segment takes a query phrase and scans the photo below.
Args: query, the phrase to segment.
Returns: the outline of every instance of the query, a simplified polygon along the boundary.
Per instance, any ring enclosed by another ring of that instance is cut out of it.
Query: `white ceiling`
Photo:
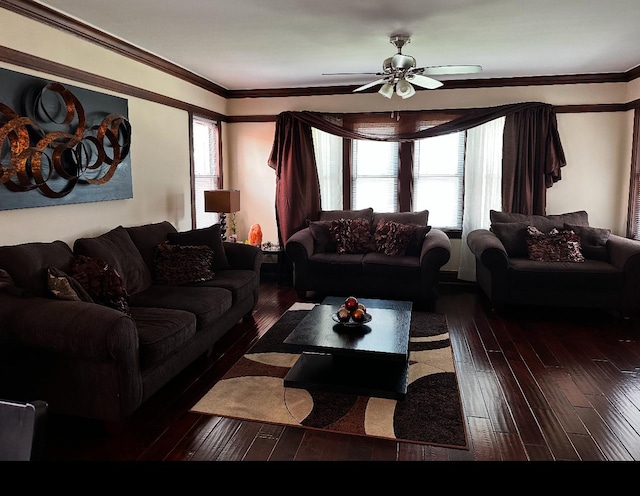
[[[48,0],[39,2],[150,52],[230,90],[287,88],[362,84],[376,78],[372,76],[326,76],[322,73],[347,72],[379,72],[384,59],[397,52],[388,40],[392,34],[404,33],[412,36],[402,53],[415,57],[418,67],[437,65],[478,64],[484,67],[480,74],[436,77],[446,83],[447,79],[492,78],[626,72],[640,64],[640,0],[252,0]]]

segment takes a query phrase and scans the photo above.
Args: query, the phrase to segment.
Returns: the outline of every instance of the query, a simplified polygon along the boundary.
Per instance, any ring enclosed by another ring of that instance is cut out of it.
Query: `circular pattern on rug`
[[[425,441],[445,445],[464,445],[466,441],[461,424],[462,414],[457,394],[457,381],[454,373],[440,373],[427,375],[412,382],[409,386],[406,400],[397,402],[394,420],[394,431],[397,438]]]

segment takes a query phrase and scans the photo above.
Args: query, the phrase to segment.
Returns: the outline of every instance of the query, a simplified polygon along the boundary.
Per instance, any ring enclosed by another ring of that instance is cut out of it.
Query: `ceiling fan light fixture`
[[[391,82],[386,82],[386,83],[382,85],[378,92],[380,94],[390,99],[392,97],[394,90],[394,86]]]
[[[396,93],[404,99],[410,98],[412,96],[416,94],[415,88],[405,79],[401,79],[396,85]]]

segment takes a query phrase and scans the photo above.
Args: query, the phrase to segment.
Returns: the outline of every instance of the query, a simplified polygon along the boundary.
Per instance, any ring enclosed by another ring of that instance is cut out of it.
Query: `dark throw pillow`
[[[528,257],[527,232],[528,223],[524,222],[507,222],[505,223],[494,223],[491,225],[491,229],[502,243],[509,257]]]
[[[51,266],[47,270],[47,286],[52,295],[58,299],[65,300],[78,301],[93,302],[93,300],[78,280],[67,274],[63,271]]]
[[[361,254],[371,251],[373,243],[370,227],[370,223],[369,219],[359,218],[348,219],[343,218],[332,220],[329,227],[331,234],[336,246],[337,253]]]
[[[221,229],[219,224],[215,224],[207,228],[196,229],[188,231],[176,233],[168,233],[167,240],[172,244],[186,246],[208,246],[213,252],[213,257],[212,270],[215,271],[230,269],[231,266],[227,258],[223,243],[221,236]]]
[[[155,279],[157,284],[178,286],[185,284],[207,281],[213,279],[215,275],[211,268],[214,254],[210,247],[205,245],[196,246],[171,244],[168,240],[157,245],[154,259],[155,269]]]
[[[431,226],[415,226],[415,230],[413,235],[408,244],[405,251],[405,255],[414,256],[420,256],[424,239],[431,229]]]
[[[580,239],[582,252],[585,258],[594,260],[609,261],[608,251],[606,245],[611,233],[610,229],[581,226],[569,224],[564,224],[565,229],[571,230],[577,234]]]
[[[415,233],[418,226],[409,224],[403,224],[392,221],[386,221],[382,218],[380,218],[376,227],[374,235],[375,246],[377,251],[389,256],[401,256],[405,255],[406,250],[411,240]]]
[[[329,228],[331,223],[328,221],[312,221],[308,220],[307,223],[313,238],[314,238],[314,252],[319,253],[336,253],[336,245]]]
[[[110,307],[130,315],[129,302],[129,297],[127,291],[119,274],[115,269],[101,259],[82,255],[78,255],[71,264],[71,276],[78,281],[95,303]]]
[[[532,225],[527,228],[527,241],[529,258],[532,260],[548,262],[584,262],[585,260],[580,248],[580,239],[572,230],[564,230],[560,231],[555,227],[545,234]]]
[[[22,296],[27,294],[26,291],[16,286],[13,279],[9,273],[5,269],[0,269],[0,292],[4,291],[5,292],[12,294],[16,296]]]

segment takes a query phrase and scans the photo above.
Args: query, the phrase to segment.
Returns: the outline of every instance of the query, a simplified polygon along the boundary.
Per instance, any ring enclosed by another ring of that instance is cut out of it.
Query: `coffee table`
[[[409,342],[412,302],[374,299],[359,299],[366,307],[372,318],[370,322],[360,327],[352,328],[334,322],[332,317],[344,301],[343,297],[328,297],[320,304],[315,306],[283,342],[292,351],[301,353],[300,357],[284,378],[284,386],[289,387],[366,395],[403,400],[407,392],[408,373]]]

